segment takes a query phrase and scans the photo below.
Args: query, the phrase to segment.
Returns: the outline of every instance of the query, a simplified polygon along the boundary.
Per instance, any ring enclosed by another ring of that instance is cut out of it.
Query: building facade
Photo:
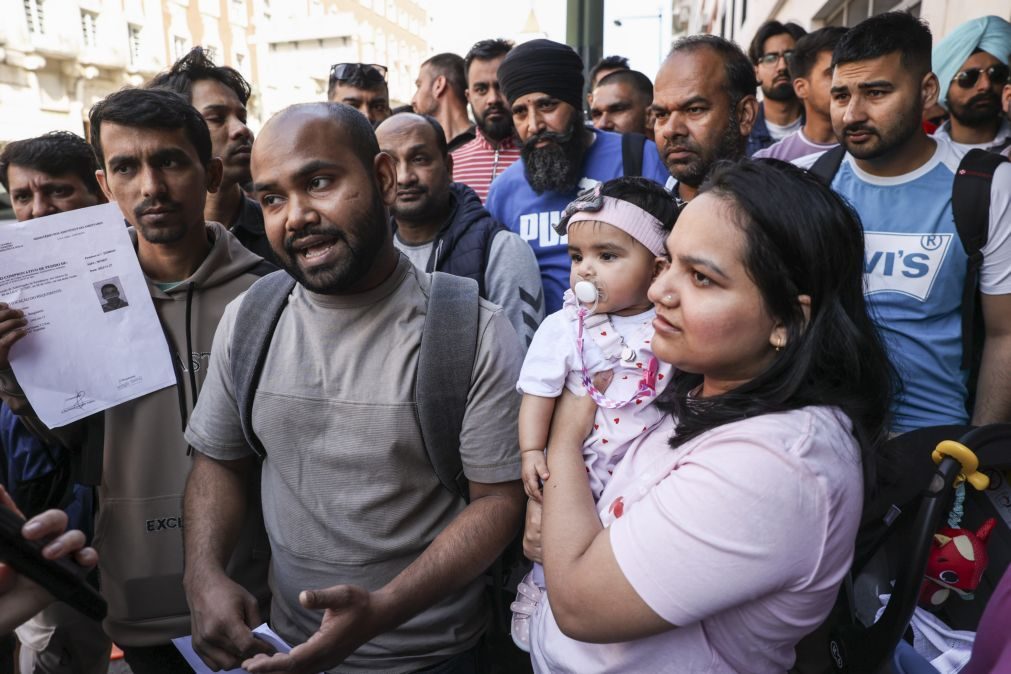
[[[273,2],[263,16],[263,30],[255,44],[259,58],[263,109],[268,115],[293,103],[325,99],[331,65],[344,62],[374,63],[386,66],[392,107],[410,102],[421,63],[430,56],[428,44],[423,36],[429,21],[428,14],[417,0],[310,0],[310,2]]]
[[[1011,20],[1011,0],[873,0],[675,0],[687,17],[684,34],[708,32],[732,39],[746,48],[760,25],[770,19],[795,22],[809,30],[831,25],[852,27],[870,16],[889,11],[908,11],[929,22],[935,41],[942,39],[953,29],[966,20],[992,14]]]
[[[409,102],[420,63],[428,57],[428,45],[422,36],[429,18],[416,0],[303,0],[294,2],[277,0],[0,0],[0,10],[6,20],[0,24],[0,144],[54,130],[66,130],[87,136],[87,111],[102,97],[125,86],[138,86],[198,44],[210,50],[216,63],[233,66],[249,80],[254,92],[249,106],[251,126],[291,103],[324,99],[330,64],[346,60],[387,64],[392,99]]]

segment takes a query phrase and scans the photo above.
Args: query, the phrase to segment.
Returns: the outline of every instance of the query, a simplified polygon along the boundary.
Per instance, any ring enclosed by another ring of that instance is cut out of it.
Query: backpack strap
[[[808,170],[820,179],[827,185],[831,186],[833,180],[841,165],[843,159],[846,153],[845,147],[841,144],[823,153]]]
[[[626,133],[621,136],[623,175],[626,177],[637,177],[642,176],[642,169],[646,136],[638,133]]]
[[[957,231],[968,258],[967,269],[962,302],[962,369],[971,369],[976,365],[978,342],[975,332],[980,326],[976,313],[979,309],[977,294],[980,270],[983,259],[982,249],[988,241],[991,186],[994,173],[999,166],[1008,160],[1005,156],[980,149],[973,149],[968,152],[960,163],[955,175],[952,193],[952,212]]]
[[[477,349],[479,318],[479,304],[478,285],[474,280],[434,271],[431,275],[431,290],[421,342],[415,389],[417,415],[426,451],[440,482],[453,493],[467,500],[469,495],[460,455],[460,439]]]
[[[243,433],[249,445],[261,460],[266,457],[266,451],[252,429],[252,410],[255,393],[273,334],[296,282],[286,271],[277,271],[260,278],[249,287],[242,300],[237,313],[230,348],[230,365],[232,382]]]

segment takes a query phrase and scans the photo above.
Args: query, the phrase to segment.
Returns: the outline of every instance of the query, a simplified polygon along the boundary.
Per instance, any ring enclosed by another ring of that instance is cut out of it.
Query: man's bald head
[[[330,119],[334,127],[341,134],[341,142],[347,143],[355,155],[367,169],[371,170],[374,158],[380,151],[372,125],[365,116],[352,107],[339,103],[311,102],[289,106],[270,118],[261,131],[260,137],[273,133],[288,134],[298,127],[312,120]],[[254,143],[254,155],[256,150],[256,143]]]
[[[445,133],[441,124],[433,116],[410,113],[404,113],[387,119],[376,128],[376,134],[380,148],[384,147],[383,138],[393,134],[406,134],[416,131],[420,131],[424,138],[431,141],[444,158],[448,153],[448,145]]]

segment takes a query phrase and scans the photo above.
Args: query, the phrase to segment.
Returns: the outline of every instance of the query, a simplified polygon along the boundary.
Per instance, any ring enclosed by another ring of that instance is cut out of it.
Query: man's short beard
[[[496,120],[489,120],[487,114],[488,110],[486,108],[484,116],[477,119],[477,126],[486,138],[495,142],[500,142],[513,135],[514,131],[514,126],[510,113],[503,108],[502,110],[503,114]]]
[[[582,164],[586,149],[582,122],[575,114],[569,126],[564,133],[543,132],[530,137],[523,145],[521,154],[524,164],[526,178],[531,188],[538,194],[548,191],[565,192],[573,190],[578,184],[582,173]],[[545,138],[555,141],[541,148],[536,148],[535,144]]]
[[[977,128],[997,124],[1001,111],[1001,104],[1000,97],[992,91],[988,91],[973,97],[964,105],[957,105],[950,101],[948,106],[950,115],[962,125],[969,128]],[[986,108],[976,108],[972,106],[982,99],[988,99],[992,101],[992,109]]]
[[[863,125],[857,124],[844,128],[842,134],[838,134],[842,144],[855,158],[862,160],[871,160],[880,158],[892,152],[903,145],[922,129],[921,122],[923,110],[922,106],[918,105],[907,110],[899,116],[894,125],[887,129],[881,130]],[[878,137],[878,143],[870,147],[860,147],[847,142],[847,133],[856,130],[864,130]]]
[[[719,143],[711,152],[707,152],[705,148],[691,147],[692,151],[697,153],[695,160],[687,164],[668,165],[668,169],[672,176],[680,183],[693,187],[699,187],[708,175],[715,163],[722,160],[737,160],[743,156],[745,139],[741,134],[738,116],[735,104],[731,111],[727,126],[719,139]]]
[[[390,212],[398,221],[411,223],[418,222],[426,223],[439,219],[444,219],[449,215],[450,203],[448,192],[444,192],[439,195],[433,195],[430,189],[426,187],[420,200],[400,206],[395,203],[390,207]]]
[[[386,211],[379,194],[375,192],[370,210],[357,223],[351,223],[343,230],[327,225],[322,225],[304,229],[297,238],[286,238],[283,244],[283,251],[275,251],[282,267],[308,290],[321,294],[337,294],[354,286],[370,271],[383,245],[388,227],[386,223]],[[323,234],[337,239],[334,245],[346,246],[348,250],[343,257],[327,269],[315,270],[307,274],[296,263],[297,252],[292,245],[299,239],[316,234]],[[346,231],[356,232],[361,237],[353,241],[348,239]]]
[[[171,207],[178,213],[181,209],[181,205],[173,201],[154,199],[145,200],[134,209],[135,229],[140,237],[150,244],[171,244],[179,242],[185,238],[190,228],[187,224],[179,222],[172,224],[160,226],[148,226],[143,223],[144,211],[157,206]],[[200,222],[198,226],[203,226],[202,217]]]
[[[796,100],[796,94],[791,82],[785,82],[769,88],[762,87],[763,94],[767,99],[779,102],[787,102]]]

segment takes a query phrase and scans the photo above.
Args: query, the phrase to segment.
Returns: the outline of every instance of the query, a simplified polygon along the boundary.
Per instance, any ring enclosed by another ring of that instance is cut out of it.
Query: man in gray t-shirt
[[[413,391],[431,280],[394,248],[385,210],[396,196],[396,170],[390,157],[381,154],[368,121],[348,107],[320,103],[289,107],[268,122],[253,147],[254,194],[263,206],[267,235],[283,267],[298,280],[270,344],[253,404],[252,427],[266,450],[261,481],[263,515],[271,545],[272,628],[296,647],[288,656],[259,657],[244,664],[249,671],[409,672],[434,667],[447,672],[466,671],[489,618],[481,575],[518,530],[525,501],[520,485],[516,424],[519,398],[513,390],[522,357],[519,339],[499,307],[481,301],[477,350],[460,440],[461,458],[470,489],[469,505],[440,485],[422,444]],[[222,575],[235,531],[244,516],[243,476],[256,465],[242,433],[230,371],[229,347],[241,299],[229,305],[216,333],[209,373],[185,435],[197,453],[184,500],[187,596],[193,611],[194,646],[207,663],[217,668],[232,668],[261,649],[248,633],[253,621],[251,597]]]

